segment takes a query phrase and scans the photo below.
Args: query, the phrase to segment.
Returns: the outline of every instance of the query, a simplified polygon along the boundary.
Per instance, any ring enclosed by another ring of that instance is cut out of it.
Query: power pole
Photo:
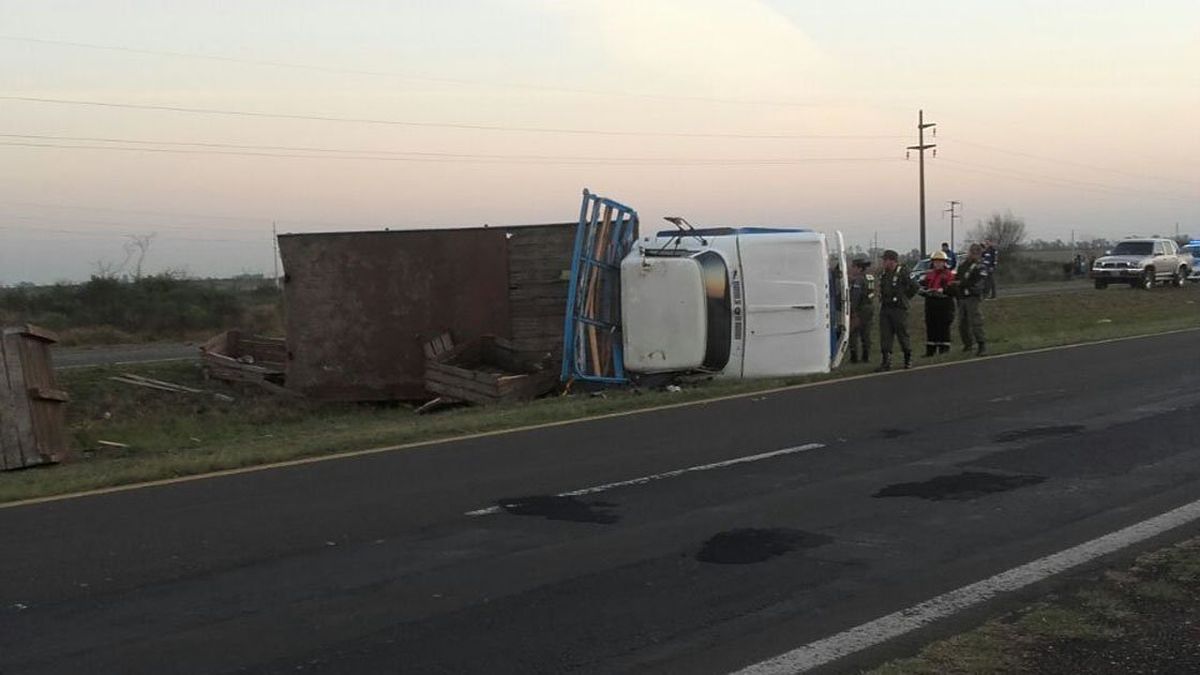
[[[919,154],[919,191],[920,213],[920,249],[922,256],[929,252],[926,247],[926,218],[925,195],[925,175],[924,166],[925,150],[936,148],[936,144],[926,144],[924,140],[924,129],[936,127],[936,123],[925,123],[923,117],[923,109],[920,109],[918,119],[918,145],[908,146],[907,151],[917,150]],[[936,136],[936,129],[932,134]],[[936,149],[933,154],[936,156]]]
[[[272,226],[273,260],[274,272],[273,282],[278,289],[280,285],[278,267],[279,257],[278,252],[277,235],[276,222],[272,221]]]
[[[949,242],[952,250],[954,250],[956,245],[955,240],[955,222],[956,218],[961,219],[961,214],[957,210],[962,206],[962,202],[954,200],[948,201],[949,208],[942,211],[950,213],[950,238]]]

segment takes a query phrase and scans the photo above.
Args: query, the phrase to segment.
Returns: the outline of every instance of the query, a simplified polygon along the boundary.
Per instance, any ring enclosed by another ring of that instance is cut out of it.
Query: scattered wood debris
[[[426,389],[444,399],[449,398],[483,405],[509,401],[529,400],[552,390],[557,383],[557,375],[547,362],[531,363],[521,359],[511,342],[495,336],[485,336],[459,345],[455,345],[449,334],[443,334],[425,344],[426,364],[425,377]]]
[[[229,402],[235,401],[233,397],[217,392],[213,392],[146,377],[130,373],[123,373],[118,376],[110,376],[109,380],[151,389],[176,393],[199,394],[209,394],[218,400]]]
[[[239,330],[231,330],[214,337],[200,347],[202,363],[206,377],[228,382],[253,384],[274,394],[285,396],[299,396],[299,394],[284,387],[287,354],[285,339],[253,335],[245,335]]]

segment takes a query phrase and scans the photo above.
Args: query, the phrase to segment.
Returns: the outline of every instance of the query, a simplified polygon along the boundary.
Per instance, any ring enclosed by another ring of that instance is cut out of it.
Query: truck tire
[[[1105,280],[1099,279],[1094,280],[1094,286],[1096,290],[1105,290],[1109,283]]]
[[[1144,290],[1150,290],[1155,286],[1156,276],[1155,270],[1152,268],[1147,268],[1144,272],[1142,277],[1136,286]]]
[[[1182,265],[1176,272],[1172,281],[1173,285],[1177,288],[1182,288],[1185,284],[1188,274],[1188,268]]]

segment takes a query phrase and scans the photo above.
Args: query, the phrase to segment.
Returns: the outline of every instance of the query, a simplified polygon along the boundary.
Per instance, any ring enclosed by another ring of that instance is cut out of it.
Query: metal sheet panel
[[[335,233],[281,235],[278,240],[285,273],[285,294],[288,355],[287,386],[313,398],[351,400],[417,399],[424,396],[424,340],[447,331],[464,340],[488,334],[511,335],[506,231],[499,228],[472,229]]]

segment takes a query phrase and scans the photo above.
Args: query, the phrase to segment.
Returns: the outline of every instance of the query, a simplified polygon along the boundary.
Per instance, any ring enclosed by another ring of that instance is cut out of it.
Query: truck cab
[[[848,284],[841,234],[831,237],[809,230],[778,228],[708,228],[665,231],[641,238],[620,265],[624,365],[633,373],[706,372],[729,378],[773,377],[826,372],[840,364],[847,348],[849,327]]]

